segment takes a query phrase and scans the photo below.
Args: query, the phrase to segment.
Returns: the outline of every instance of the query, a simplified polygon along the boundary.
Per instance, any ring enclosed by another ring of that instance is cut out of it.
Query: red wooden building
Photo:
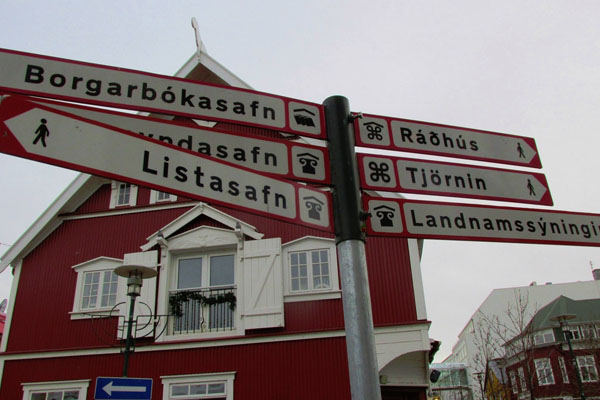
[[[114,268],[127,262],[143,262],[157,269],[158,276],[145,281],[136,307],[135,350],[129,361],[128,377],[153,378],[153,399],[349,399],[350,395],[339,273],[334,239],[330,234],[230,208],[206,204],[140,187],[82,174],[81,174],[3,257],[0,268],[13,268],[14,278],[0,354],[0,399],[93,399],[97,377],[118,377],[122,374],[126,306],[126,280],[114,274]],[[428,383],[429,323],[426,318],[417,241],[375,237],[367,239],[366,250],[380,380],[384,398],[425,399]],[[194,56],[177,75],[191,79],[240,86],[244,83],[203,52],[200,63]],[[219,124],[221,129],[240,130],[233,125]],[[253,128],[253,133],[267,134]]]

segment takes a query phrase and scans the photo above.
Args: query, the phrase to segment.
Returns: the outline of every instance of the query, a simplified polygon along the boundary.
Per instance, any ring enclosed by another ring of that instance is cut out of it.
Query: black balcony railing
[[[170,293],[169,300],[171,325],[169,330],[172,335],[212,332],[229,331],[235,329],[234,322],[235,318],[236,298],[234,287],[220,287],[203,289],[174,291]]]

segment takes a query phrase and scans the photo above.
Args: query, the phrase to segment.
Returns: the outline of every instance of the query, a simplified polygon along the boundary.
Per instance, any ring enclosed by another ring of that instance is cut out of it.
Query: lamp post
[[[582,400],[586,400],[585,396],[581,377],[575,356],[573,350],[570,338],[571,334],[566,327],[568,325],[567,321],[577,318],[575,314],[562,314],[560,315],[556,315],[549,318],[552,321],[557,321],[566,339],[573,367],[575,370],[576,377],[581,399]]]
[[[140,295],[144,279],[155,277],[158,273],[155,269],[142,265],[126,264],[115,268],[114,273],[120,276],[128,278],[127,281],[127,294],[130,298],[129,313],[127,322],[127,329],[126,344],[124,354],[123,376],[127,378],[129,359],[133,342],[132,331],[135,303],[136,297]]]

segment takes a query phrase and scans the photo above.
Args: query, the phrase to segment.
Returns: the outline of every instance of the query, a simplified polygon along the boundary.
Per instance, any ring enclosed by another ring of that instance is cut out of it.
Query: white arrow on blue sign
[[[97,400],[150,400],[152,395],[152,378],[127,378],[105,377],[98,377],[96,381],[95,398]]]

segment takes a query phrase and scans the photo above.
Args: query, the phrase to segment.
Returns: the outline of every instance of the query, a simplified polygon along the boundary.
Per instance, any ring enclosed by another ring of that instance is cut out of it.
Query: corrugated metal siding
[[[108,339],[94,338],[95,333],[89,321],[71,321],[69,314],[73,307],[76,279],[76,274],[71,267],[80,263],[102,256],[122,258],[125,253],[139,251],[139,246],[145,242],[145,238],[184,212],[186,208],[179,208],[168,210],[135,214],[66,221],[57,229],[29,255],[25,258],[16,299],[8,347],[8,351],[38,350],[93,346],[112,343],[112,337],[117,329],[110,329],[111,333]],[[40,329],[32,329],[33,322]]]
[[[188,208],[173,209],[66,221],[33,251],[25,260],[15,304],[15,309],[8,346],[8,351],[48,350],[106,345],[114,344],[114,327],[103,327],[112,334],[97,337],[98,327],[87,320],[71,321],[69,315],[73,307],[76,279],[76,274],[70,267],[100,256],[122,258],[124,253],[138,251],[147,237],[185,212]],[[406,241],[402,239],[378,238],[368,238],[366,248],[375,326],[415,322],[416,318],[413,289]],[[338,329],[343,327],[341,299],[285,304],[286,327],[283,332],[297,332],[315,330]],[[216,207],[224,212],[256,227],[266,238],[281,237],[283,243],[308,235],[320,237],[334,237],[328,233],[225,207]],[[108,185],[103,185],[80,210],[97,210],[102,202],[108,202],[107,191]],[[204,224],[223,227],[218,223],[202,217],[188,225],[189,229]],[[33,321],[44,329],[35,330],[30,328]],[[40,303],[53,305],[40,307]]]
[[[111,191],[111,184],[108,183],[103,185],[82,204],[75,212],[75,214],[81,214],[102,211],[109,210]]]
[[[414,322],[417,318],[407,240],[395,238],[372,237],[367,239],[366,250],[367,262],[374,323],[376,325],[384,325]]]
[[[230,346],[214,348],[151,352],[136,352],[131,357],[129,367],[129,377],[153,378],[153,400],[162,399],[161,376],[235,371],[234,392],[236,399],[350,399],[345,339],[341,338],[322,339]],[[81,379],[91,379],[87,399],[94,399],[95,379],[99,376],[121,376],[123,357],[119,355],[17,361],[7,361],[4,368],[4,377],[0,391],[0,399],[20,399],[22,395],[21,382],[42,382]]]
[[[285,328],[286,332],[299,332],[323,330],[331,330],[344,329],[344,325],[342,304],[341,300],[322,300],[318,301],[309,301],[285,303]]]

